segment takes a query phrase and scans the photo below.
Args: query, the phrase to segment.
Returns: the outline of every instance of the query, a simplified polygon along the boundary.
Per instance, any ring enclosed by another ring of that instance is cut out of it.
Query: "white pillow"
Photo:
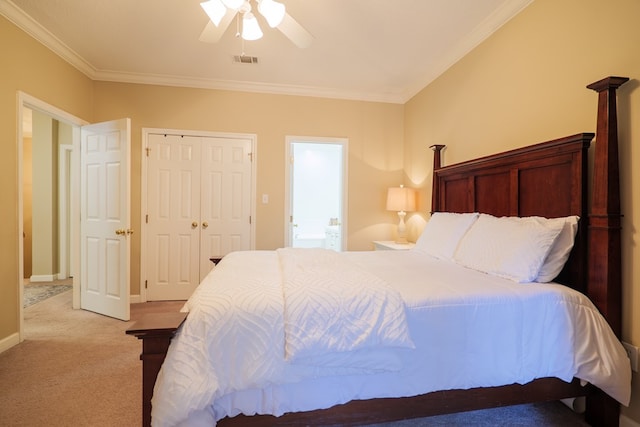
[[[454,258],[456,262],[467,267],[522,283],[536,280],[540,270],[553,244],[563,227],[563,223],[557,222],[548,223],[535,217],[503,217],[499,218],[482,213],[465,235],[458,246]]]
[[[569,216],[560,218],[546,219],[550,224],[556,222],[563,225],[562,229],[545,260],[536,280],[536,282],[544,283],[549,282],[556,278],[563,268],[569,257],[574,244],[578,226],[579,216]]]
[[[417,241],[414,250],[421,251],[439,259],[452,260],[456,249],[461,239],[478,217],[479,213],[462,213],[434,212]]]

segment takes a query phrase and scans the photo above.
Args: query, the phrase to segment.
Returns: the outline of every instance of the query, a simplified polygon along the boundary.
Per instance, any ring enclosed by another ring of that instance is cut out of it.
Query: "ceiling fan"
[[[210,19],[200,36],[199,40],[204,42],[215,43],[219,41],[234,18],[242,21],[242,32],[239,23],[237,36],[241,36],[245,40],[258,40],[263,34],[255,15],[253,14],[250,0],[209,0],[199,3]],[[298,47],[303,48],[309,47],[313,40],[313,36],[286,12],[284,4],[271,0],[253,0],[257,5],[257,9],[261,16],[264,17],[270,27],[278,29]]]

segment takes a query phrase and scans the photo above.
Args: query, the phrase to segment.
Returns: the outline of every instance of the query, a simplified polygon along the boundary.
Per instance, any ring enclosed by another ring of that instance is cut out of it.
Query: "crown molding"
[[[15,25],[73,66],[88,77],[93,79],[96,73],[95,68],[79,55],[32,18],[19,8],[10,0],[0,0],[0,14],[2,15]]]
[[[337,89],[303,86],[276,84],[269,84],[245,81],[219,80],[213,79],[134,73],[127,73],[111,71],[97,71],[93,80],[122,83],[143,84],[166,86],[196,88],[283,95],[316,97],[348,100],[402,104],[406,101],[398,94],[392,93],[383,94],[377,93],[351,92]]]

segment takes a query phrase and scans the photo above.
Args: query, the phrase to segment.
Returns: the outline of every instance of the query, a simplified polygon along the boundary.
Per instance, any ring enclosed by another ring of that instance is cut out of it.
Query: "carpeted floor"
[[[141,346],[139,340],[125,334],[125,330],[143,313],[169,311],[176,311],[182,306],[182,302],[132,304],[132,322],[124,322],[82,310],[71,310],[72,292],[65,292],[25,308],[25,341],[0,354],[0,426],[89,426],[93,427],[112,426],[139,426],[141,422],[141,364],[139,357]],[[586,425],[579,416],[561,403],[553,402],[547,404],[525,405],[380,424],[375,427],[484,426],[522,426],[577,427]]]

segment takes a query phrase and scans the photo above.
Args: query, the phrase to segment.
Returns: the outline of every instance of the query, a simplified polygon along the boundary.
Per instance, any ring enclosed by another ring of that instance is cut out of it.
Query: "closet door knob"
[[[209,222],[205,221],[202,223],[202,226],[205,230],[208,226],[208,223]]]
[[[191,225],[193,229],[194,228],[197,228],[198,226],[198,222],[194,221],[193,221]]]

